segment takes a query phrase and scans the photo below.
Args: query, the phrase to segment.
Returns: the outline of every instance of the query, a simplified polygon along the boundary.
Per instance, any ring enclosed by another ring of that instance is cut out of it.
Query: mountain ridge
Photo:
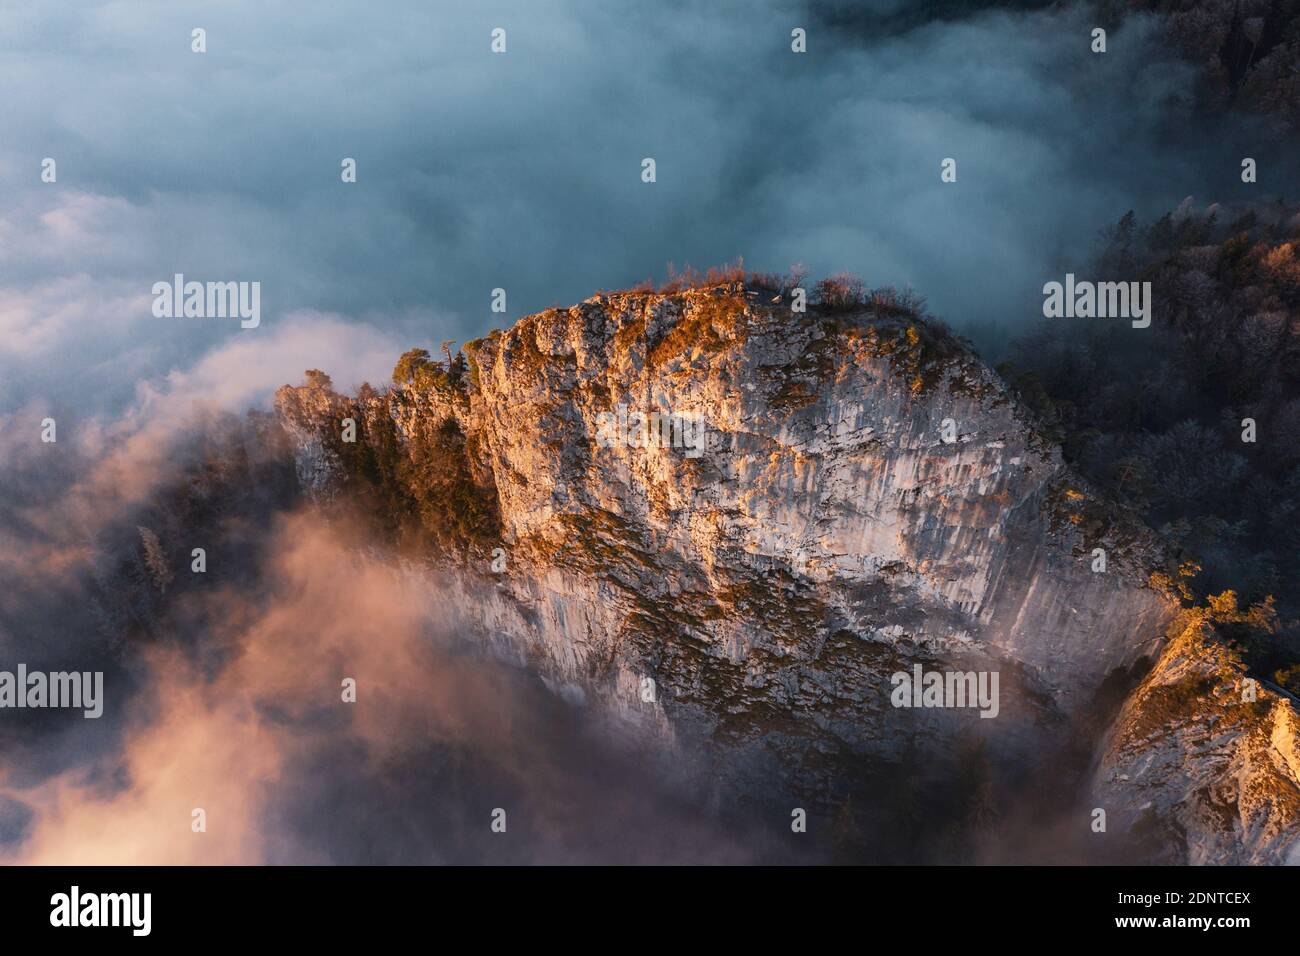
[[[737,787],[775,776],[827,808],[844,799],[840,780],[911,759],[914,747],[942,759],[972,738],[994,766],[1045,773],[1079,726],[1110,719],[1096,710],[1106,685],[1151,665],[1180,606],[1168,559],[1155,535],[1072,472],[1008,389],[965,344],[913,306],[887,294],[795,313],[788,289],[723,282],[684,290],[601,294],[567,309],[549,309],[463,347],[464,361],[436,365],[415,353],[391,389],[339,396],[323,374],[277,392],[276,412],[291,439],[300,483],[317,501],[367,501],[399,539],[453,574],[448,617],[496,654],[532,665],[560,694],[608,712],[615,725],[674,749],[701,750],[706,771]],[[969,712],[889,707],[889,675],[916,665],[1002,673],[1001,718],[982,722]],[[703,415],[711,439],[704,454],[599,441],[599,418],[621,404],[648,413]],[[451,501],[478,503],[453,521]],[[345,418],[358,429],[355,443],[341,438]],[[1093,571],[1097,547],[1106,551],[1105,572]]]

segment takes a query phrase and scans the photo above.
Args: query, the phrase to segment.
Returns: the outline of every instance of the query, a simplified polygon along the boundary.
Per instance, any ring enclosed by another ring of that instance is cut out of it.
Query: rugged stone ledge
[[[947,331],[891,302],[852,311],[792,313],[789,300],[735,283],[671,294],[621,293],[534,315],[463,348],[470,365],[464,382],[411,384],[349,400],[318,384],[280,390],[276,407],[298,450],[298,473],[305,486],[322,499],[356,484],[356,453],[337,441],[340,418],[355,413],[382,479],[386,429],[398,458],[433,434],[454,430],[468,483],[492,500],[492,517],[440,563],[459,566],[448,597],[460,626],[498,649],[534,664],[556,686],[669,739],[712,742],[802,780],[849,759],[899,760],[908,748],[944,747],[958,732],[985,736],[1004,759],[1034,760],[1051,750],[1109,673],[1156,655],[1178,602],[1150,580],[1165,561],[1152,535],[1122,510],[1096,499],[990,371]],[[918,662],[928,667],[1000,671],[1002,703],[998,720],[980,720],[974,711],[894,709],[889,676]],[[705,451],[602,441],[602,422],[621,405],[634,412],[696,417],[707,424]],[[1105,573],[1092,571],[1094,547],[1108,552]],[[507,556],[500,574],[489,567],[496,546]],[[655,702],[644,701],[644,678],[655,681]]]

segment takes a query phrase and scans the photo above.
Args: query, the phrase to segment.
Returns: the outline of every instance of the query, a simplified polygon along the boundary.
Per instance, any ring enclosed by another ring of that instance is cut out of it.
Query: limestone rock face
[[[347,493],[354,452],[330,439],[344,410],[355,410],[374,455],[407,454],[436,439],[452,449],[475,494],[491,499],[495,513],[464,546],[440,557],[450,622],[498,652],[531,662],[556,688],[684,746],[698,741],[807,781],[844,759],[900,760],[915,747],[942,746],[960,732],[974,732],[1008,755],[1038,753],[1089,704],[1107,674],[1158,653],[1178,602],[1148,581],[1164,558],[1149,532],[1117,508],[1097,500],[989,370],[960,341],[897,301],[879,300],[852,312],[792,311],[790,299],[734,283],[672,294],[621,293],[534,315],[463,348],[470,364],[461,382],[438,377],[350,400],[316,387],[282,388],[276,407],[299,452],[298,475],[315,496]],[[891,675],[917,664],[928,670],[997,671],[1000,677],[999,716],[982,720],[975,709],[915,709],[891,705]]]
[[[1181,614],[1170,627],[1172,637],[1152,671],[1131,695],[1108,738],[1094,784],[1097,802],[1124,832],[1149,844],[1151,854],[1166,862],[1201,864],[1300,864],[1300,717],[1293,697],[1266,683],[1250,683],[1243,664],[1201,609]]]
[[[328,437],[339,430],[347,413],[347,404],[339,397],[324,389],[314,387],[286,388],[277,393],[276,410],[282,422],[295,423],[299,426],[286,429],[292,443],[296,476],[302,490],[313,497],[328,497],[337,489],[343,476],[340,461],[327,450]]]

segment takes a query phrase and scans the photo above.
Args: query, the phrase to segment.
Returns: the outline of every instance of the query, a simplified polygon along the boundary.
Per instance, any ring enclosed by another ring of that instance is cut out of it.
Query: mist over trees
[[[1155,317],[1150,329],[1135,330],[1126,322],[1045,320],[1013,343],[998,371],[1039,415],[1049,435],[1061,443],[1067,460],[1160,532],[1183,560],[1201,568],[1189,585],[1196,599],[1233,589],[1244,607],[1274,598],[1283,620],[1280,642],[1295,647],[1300,599],[1294,568],[1300,556],[1300,330],[1300,218],[1295,207],[1277,203],[1259,208],[1192,207],[1188,204],[1145,225],[1130,211],[1103,235],[1095,272],[1106,279],[1152,282]]]
[[[1294,131],[1300,121],[1300,3],[1295,0],[1103,0],[1099,7],[1106,20],[1115,21],[1132,12],[1155,13],[1162,17],[1166,35],[1185,56],[1203,68],[1202,90],[1207,104],[1223,108],[1236,108],[1269,115],[1279,131]]]

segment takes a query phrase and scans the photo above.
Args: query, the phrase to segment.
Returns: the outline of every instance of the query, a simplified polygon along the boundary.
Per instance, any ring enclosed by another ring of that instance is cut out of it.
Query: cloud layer
[[[1132,208],[1157,214],[1189,195],[1219,201],[1240,193],[1239,157],[1261,159],[1260,194],[1279,187],[1295,160],[1236,121],[1212,130],[1188,116],[1192,71],[1165,51],[1151,22],[1136,19],[1112,34],[1105,56],[1088,51],[1090,18],[1078,8],[933,21],[890,1],[850,16],[834,4],[599,5],[543,0],[467,8],[345,2],[303,13],[253,1],[188,5],[83,1],[55,10],[29,3],[0,11],[0,79],[8,90],[0,183],[11,198],[0,218],[0,410],[18,407],[33,391],[83,402],[129,401],[129,383],[185,367],[232,336],[265,336],[297,309],[329,312],[382,328],[411,345],[478,335],[513,316],[663,273],[667,262],[712,265],[742,254],[752,268],[782,270],[799,260],[818,275],[849,268],[875,284],[913,285],[953,324],[1030,314],[1045,276],[1083,265],[1097,228]],[[197,279],[261,281],[265,328],[246,332],[220,320],[153,319],[147,308],[149,286],[178,272]],[[509,315],[488,312],[491,288],[508,290]],[[358,183],[340,182],[341,158],[358,160]],[[939,162],[957,159],[958,183],[940,183]],[[39,182],[40,161],[57,159],[58,183]],[[808,30],[808,53],[791,53],[790,30]],[[207,29],[208,53],[190,52],[192,28]],[[489,33],[507,29],[507,53],[490,53]],[[658,182],[640,182],[641,160],[656,158]]]

